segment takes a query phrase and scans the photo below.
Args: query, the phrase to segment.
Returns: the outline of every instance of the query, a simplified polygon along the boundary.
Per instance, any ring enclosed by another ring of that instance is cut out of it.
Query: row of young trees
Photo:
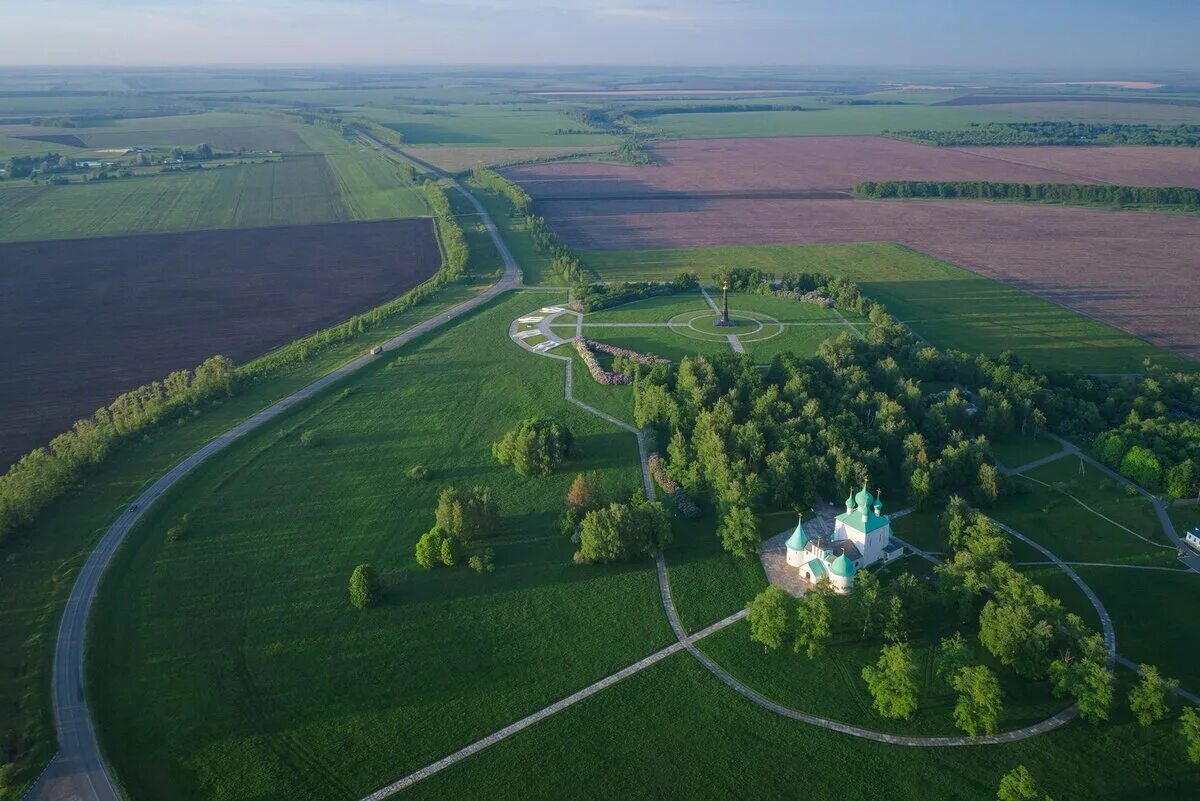
[[[1181,187],[1156,187],[1088,184],[1016,183],[988,181],[912,181],[890,180],[860,182],[854,186],[854,194],[870,198],[938,198],[989,199],[1062,203],[1069,205],[1136,205],[1163,206],[1185,210],[1200,210],[1200,189]]]
[[[1083,123],[1059,121],[972,124],[961,130],[909,130],[884,133],[892,136],[940,146],[1019,145],[1028,146],[1065,145],[1144,145],[1200,147],[1200,125],[1179,124],[1171,126],[1113,123]]]
[[[119,442],[164,420],[176,418],[214,399],[232,394],[235,384],[234,364],[226,357],[214,356],[192,370],[173,371],[162,381],[155,381],[118,396],[111,404],[98,410],[90,417],[77,421],[71,430],[54,438],[47,448],[40,448],[24,456],[0,478],[0,543],[19,526],[27,524],[43,509],[80,479],[86,469],[100,462]]]
[[[437,227],[443,253],[443,267],[450,279],[457,279],[466,273],[469,259],[469,253],[463,230],[459,224],[444,188],[437,181],[427,181],[423,186],[425,197],[432,211]]]
[[[570,296],[572,308],[586,313],[625,304],[639,300],[686,291],[695,291],[699,286],[699,277],[693,272],[681,272],[669,282],[628,282],[577,284],[571,285]]]
[[[539,252],[551,257],[551,269],[565,281],[573,284],[587,279],[588,271],[576,254],[550,227],[543,218],[533,213],[532,199],[522,188],[493,170],[483,167],[475,167],[471,174],[471,183],[499,194],[509,202],[513,210],[513,215],[524,223]]]

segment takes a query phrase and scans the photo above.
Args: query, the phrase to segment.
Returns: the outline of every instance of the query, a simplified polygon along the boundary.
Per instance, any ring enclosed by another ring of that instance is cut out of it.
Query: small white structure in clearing
[[[1187,531],[1184,538],[1186,543],[1198,551],[1200,551],[1200,525]]]
[[[836,517],[832,532],[811,538],[805,530],[801,519],[785,544],[787,565],[798,568],[800,577],[807,583],[814,584],[824,578],[828,579],[834,591],[844,594],[851,590],[858,569],[877,563],[887,564],[902,555],[903,547],[891,541],[890,520],[883,512],[882,501],[868,491],[865,482],[863,488],[856,496],[852,493],[846,500],[846,512]]]

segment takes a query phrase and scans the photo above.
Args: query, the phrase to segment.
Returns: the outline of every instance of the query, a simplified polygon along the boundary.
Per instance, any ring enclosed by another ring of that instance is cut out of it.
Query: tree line
[[[477,167],[472,170],[471,183],[499,194],[507,200],[512,207],[514,216],[523,222],[538,251],[551,259],[551,270],[568,283],[577,283],[585,280],[589,272],[577,255],[553,230],[542,217],[533,213],[531,197],[519,186],[493,170],[483,167]]]
[[[570,301],[572,308],[585,313],[616,306],[639,300],[686,291],[695,291],[699,286],[699,279],[695,273],[682,272],[669,282],[624,282],[610,283],[574,284],[570,291]]]
[[[1015,183],[984,181],[867,181],[856,184],[853,191],[860,196],[872,198],[949,198],[990,199],[1063,203],[1068,205],[1163,206],[1187,210],[1200,210],[1200,189],[1183,187],[1157,187],[1081,184]]]
[[[995,146],[1010,145],[1033,146],[1064,145],[1071,146],[1102,145],[1136,145],[1200,147],[1200,125],[1181,124],[1172,126],[1116,123],[1085,123],[1058,121],[1040,121],[1036,122],[984,123],[972,123],[967,128],[947,131],[922,129],[898,131],[884,131],[885,135],[940,146]]]
[[[118,396],[112,403],[99,409],[90,417],[77,421],[71,430],[55,437],[46,448],[39,448],[24,456],[0,478],[0,543],[18,527],[30,523],[38,513],[80,480],[85,470],[99,463],[121,441],[167,419],[173,419],[214,399],[232,394],[236,377],[233,363],[227,357],[215,356],[198,365],[194,371],[181,370],[170,373],[163,381],[155,381]]]
[[[423,186],[423,191],[434,217],[443,254],[443,268],[451,280],[459,278],[466,272],[469,259],[469,252],[464,233],[453,210],[444,188],[436,181],[427,181]]]

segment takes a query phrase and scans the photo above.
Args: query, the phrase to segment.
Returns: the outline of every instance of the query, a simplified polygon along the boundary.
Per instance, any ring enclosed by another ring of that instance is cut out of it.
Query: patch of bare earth
[[[0,470],[123,392],[220,353],[242,361],[395,297],[429,277],[440,266],[440,253],[428,218],[390,221],[324,224],[0,244],[0,411],[6,424],[0,430]]]

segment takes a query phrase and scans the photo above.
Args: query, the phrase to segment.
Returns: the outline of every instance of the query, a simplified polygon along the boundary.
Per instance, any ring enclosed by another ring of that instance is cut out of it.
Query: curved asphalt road
[[[209,457],[219,452],[244,435],[379,357],[364,354],[231,428],[176,464],[172,469],[152,484],[114,521],[81,569],[67,602],[57,638],[52,681],[52,699],[60,751],[24,797],[41,801],[118,801],[122,796],[104,759],[86,703],[84,665],[88,621],[101,578],[126,535],[155,500]],[[502,279],[483,293],[413,327],[383,344],[384,351],[391,351],[461,315],[501,293],[520,286],[520,273],[515,261],[485,208],[459,184],[423,161],[418,165],[444,179],[474,205],[506,267]]]

